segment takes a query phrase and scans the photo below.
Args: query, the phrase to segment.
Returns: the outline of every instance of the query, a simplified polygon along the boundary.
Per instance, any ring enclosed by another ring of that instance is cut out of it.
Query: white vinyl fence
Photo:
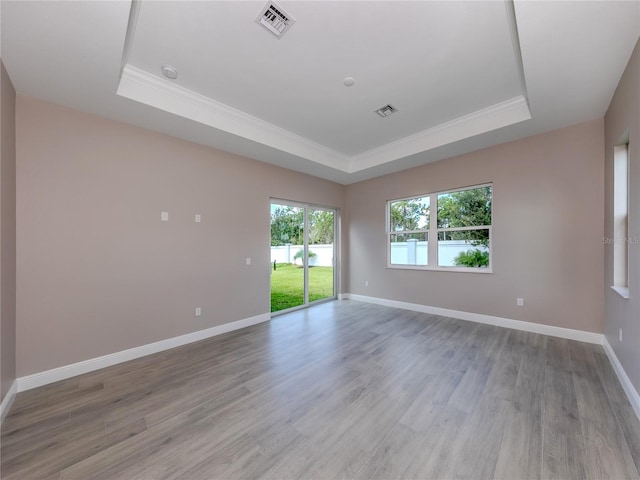
[[[309,251],[315,253],[315,256],[310,256],[309,263],[310,266],[324,266],[329,267],[333,266],[333,245],[329,244],[324,245],[309,245]],[[296,254],[296,253],[304,248],[302,245],[286,245],[282,246],[271,246],[271,264],[275,261],[279,264],[282,263],[295,263],[293,258]],[[298,257],[295,261],[298,265],[302,265],[302,259]]]
[[[391,244],[391,254],[390,263],[400,265],[426,265],[427,256],[428,242],[424,241],[411,240],[407,242],[399,242]],[[464,251],[478,249],[485,252],[489,249],[481,245],[477,246],[473,246],[470,242],[462,240],[446,240],[438,242],[438,264],[441,266],[454,266],[454,258]]]
[[[406,242],[391,243],[391,264],[406,265],[425,265],[427,258],[427,242],[413,240]],[[454,258],[464,251],[477,249],[487,253],[488,249],[482,245],[474,246],[469,242],[462,240],[447,240],[438,242],[438,263],[442,266],[454,266]],[[333,245],[309,245],[309,251],[317,254],[309,260],[310,266],[333,266],[334,256]],[[271,264],[275,261],[279,264],[284,263],[294,263],[293,258],[297,252],[303,249],[302,245],[271,246]],[[300,258],[295,260],[298,265],[303,264]]]

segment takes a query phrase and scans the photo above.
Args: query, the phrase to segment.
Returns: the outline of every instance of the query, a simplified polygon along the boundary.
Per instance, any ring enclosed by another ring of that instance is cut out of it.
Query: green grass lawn
[[[271,311],[273,312],[304,304],[304,289],[303,291],[304,272],[303,268],[290,264],[278,264],[275,271],[271,270]],[[333,267],[309,267],[309,302],[325,298],[333,297]]]

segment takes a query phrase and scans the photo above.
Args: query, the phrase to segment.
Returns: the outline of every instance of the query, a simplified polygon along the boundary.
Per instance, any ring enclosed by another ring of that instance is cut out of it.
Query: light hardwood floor
[[[19,394],[2,428],[2,479],[182,479],[289,478],[428,479],[470,478],[477,479],[613,479],[640,478],[640,426],[601,347],[545,336],[351,301],[336,301],[286,315],[252,327]]]

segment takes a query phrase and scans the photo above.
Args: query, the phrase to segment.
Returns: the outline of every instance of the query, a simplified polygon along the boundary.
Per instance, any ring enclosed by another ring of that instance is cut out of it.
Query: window
[[[628,205],[629,201],[628,176],[628,144],[623,144],[614,147],[614,181],[613,250],[613,284],[612,288],[622,296],[628,298],[628,246],[629,241],[628,226]]]
[[[430,197],[419,197],[389,202],[389,225],[390,263],[398,265],[417,265],[424,266],[428,265],[428,245],[430,221]]]
[[[388,267],[460,271],[476,271],[491,272],[491,250],[490,245],[492,218],[492,185],[482,185],[446,192],[433,193],[416,197],[389,201],[387,207]]]

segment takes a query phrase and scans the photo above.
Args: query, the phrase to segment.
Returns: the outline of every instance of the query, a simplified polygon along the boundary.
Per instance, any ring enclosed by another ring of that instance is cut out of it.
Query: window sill
[[[427,271],[450,272],[461,273],[470,273],[489,274],[493,273],[492,268],[475,268],[453,267],[438,267],[418,265],[410,265],[388,264],[386,268],[391,269],[410,270]]]
[[[610,288],[613,290],[623,298],[628,299],[629,299],[629,288],[627,287],[611,286]]]

